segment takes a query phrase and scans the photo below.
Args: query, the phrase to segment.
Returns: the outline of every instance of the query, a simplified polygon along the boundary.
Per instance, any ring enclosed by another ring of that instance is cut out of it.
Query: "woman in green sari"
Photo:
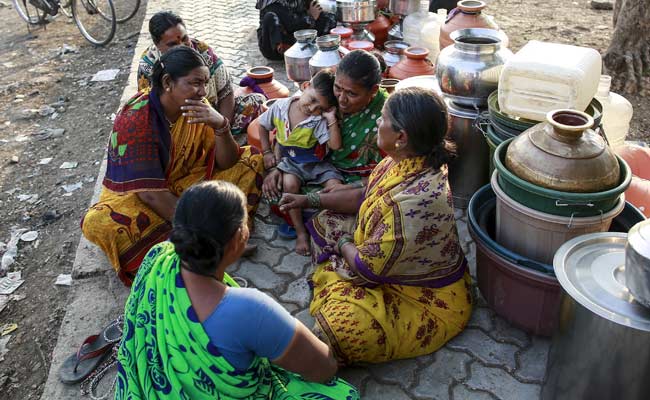
[[[329,160],[342,174],[346,183],[354,183],[367,178],[375,166],[382,160],[384,155],[376,145],[377,129],[377,120],[381,115],[382,108],[388,96],[387,92],[379,87],[381,79],[381,67],[375,56],[363,50],[355,50],[345,55],[337,67],[334,85],[334,92],[338,100],[339,121],[341,125],[342,147],[338,150],[331,152]],[[281,181],[281,172],[277,170],[271,170],[265,178],[263,186],[263,193],[266,198],[279,199],[282,192]],[[338,190],[338,187],[331,187],[328,191]]]
[[[346,382],[334,377],[337,365],[330,348],[268,296],[254,289],[240,288],[225,272],[226,267],[240,258],[249,237],[244,195],[235,185],[221,181],[209,181],[194,186],[183,193],[176,207],[170,241],[161,243],[152,248],[140,267],[126,304],[124,331],[118,354],[118,370],[115,399],[339,399],[354,400],[359,398],[357,390]]]

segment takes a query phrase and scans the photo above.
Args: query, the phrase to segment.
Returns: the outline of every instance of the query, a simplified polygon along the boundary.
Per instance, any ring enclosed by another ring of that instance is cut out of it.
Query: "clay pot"
[[[330,34],[337,35],[341,36],[340,37],[340,46],[345,48],[347,49],[349,44],[352,40],[353,30],[350,28],[342,26],[338,26],[330,30]]]
[[[400,81],[399,79],[389,78],[382,78],[380,84],[380,88],[384,89],[390,94],[394,92],[397,85]]]
[[[498,26],[494,21],[480,12],[488,5],[485,2],[477,0],[462,0],[457,3],[457,8],[450,13],[445,23],[442,25],[440,35],[440,48],[441,50],[455,42],[450,38],[450,34],[456,30],[468,28],[486,28],[498,30]]]
[[[389,77],[402,80],[410,77],[424,75],[431,75],[435,74],[435,68],[427,58],[429,51],[428,49],[421,47],[409,47],[404,52],[405,58],[390,68]]]
[[[260,150],[262,149],[261,142],[259,135],[259,117],[250,122],[247,128],[247,143],[252,146]],[[263,112],[268,110],[270,107],[277,99],[269,99],[263,103],[262,108]],[[270,141],[273,141],[275,134],[275,130],[269,132],[269,137]]]
[[[620,180],[620,166],[614,153],[601,137],[592,130],[593,118],[584,112],[566,109],[550,111],[546,116],[547,122],[536,125],[522,133],[511,142],[506,153],[506,168],[518,177],[531,183],[545,188],[559,191],[577,193],[589,193],[606,191],[617,186]]]
[[[391,22],[383,13],[379,13],[375,20],[366,26],[367,30],[375,35],[374,46],[377,48],[383,48],[384,44],[388,38],[388,32],[392,26]]]
[[[256,66],[247,70],[246,75],[256,81],[259,87],[263,90],[265,95],[268,99],[277,98],[284,98],[289,96],[290,92],[287,87],[273,78],[274,70],[273,68],[266,66]],[[240,87],[237,91],[236,95],[244,95],[253,93],[253,89],[249,87]]]

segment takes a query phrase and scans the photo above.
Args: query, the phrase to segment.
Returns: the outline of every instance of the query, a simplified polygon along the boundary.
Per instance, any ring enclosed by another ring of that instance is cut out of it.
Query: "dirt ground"
[[[7,0],[0,2],[0,71],[0,241],[7,243],[13,226],[39,231],[38,241],[19,243],[17,260],[10,269],[21,272],[25,283],[13,294],[24,295],[25,299],[11,301],[0,315],[0,326],[12,322],[18,325],[7,345],[9,350],[0,363],[0,399],[28,399],[39,398],[49,370],[51,352],[55,345],[66,304],[69,287],[54,285],[58,274],[70,274],[80,234],[79,221],[88,205],[112,123],[109,116],[116,111],[126,81],[146,6],[146,1],[132,20],[118,27],[115,38],[108,47],[95,48],[85,41],[72,20],[60,16],[44,30],[38,28],[29,35],[26,25],[18,16]],[[89,82],[99,70],[120,68],[120,73],[113,82]],[[80,183],[82,187],[67,194],[62,186]],[[44,116],[32,111],[41,109],[46,114],[52,111],[44,109],[49,105],[57,113]],[[78,163],[74,169],[60,169],[65,161]],[[38,164],[44,158],[53,158],[48,164]],[[26,200],[20,195],[39,195]],[[62,135],[51,129],[66,129]],[[70,53],[62,54],[64,44]]]
[[[94,48],[85,42],[74,24],[61,17],[48,26],[46,31],[38,30],[29,36],[26,26],[5,0],[0,0],[0,38],[0,102],[0,241],[8,242],[13,226],[39,231],[38,241],[19,243],[19,255],[10,270],[21,271],[25,283],[13,294],[25,296],[23,300],[12,300],[0,315],[0,326],[12,322],[18,325],[7,344],[8,351],[2,360],[2,338],[0,338],[0,399],[30,399],[40,397],[49,368],[51,354],[65,309],[69,288],[54,285],[57,275],[70,273],[80,234],[79,221],[88,206],[111,124],[110,117],[116,110],[126,80],[135,45],[146,5],[142,5],[139,14],[129,23],[120,26],[113,42],[105,48]],[[610,40],[612,11],[594,11],[589,8],[587,0],[574,1],[550,0],[536,2],[528,0],[492,0],[488,11],[509,35],[512,49],[517,50],[530,38],[589,46],[604,52]],[[647,98],[629,96],[635,111],[629,138],[649,140],[650,136],[650,103]],[[120,68],[117,80],[104,83],[90,82],[91,77],[99,70]],[[43,116],[33,111],[49,105],[57,113]],[[82,187],[69,193],[61,186],[80,183]],[[78,163],[75,169],[60,169],[65,161]],[[64,44],[75,50],[62,55]],[[48,164],[38,164],[44,158],[53,158]],[[62,135],[51,129],[66,129]]]

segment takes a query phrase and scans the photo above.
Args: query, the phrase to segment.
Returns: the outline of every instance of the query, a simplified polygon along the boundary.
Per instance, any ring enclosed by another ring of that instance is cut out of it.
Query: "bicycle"
[[[16,10],[21,18],[31,26],[43,26],[50,22],[48,16],[55,17],[60,11],[65,15],[73,19],[84,38],[94,45],[103,46],[110,42],[114,36],[117,22],[125,22],[134,16],[139,8],[140,0],[120,0],[120,6],[128,2],[132,7],[120,7],[120,18],[116,16],[115,6],[112,0],[67,0],[62,4],[57,0],[12,0]]]

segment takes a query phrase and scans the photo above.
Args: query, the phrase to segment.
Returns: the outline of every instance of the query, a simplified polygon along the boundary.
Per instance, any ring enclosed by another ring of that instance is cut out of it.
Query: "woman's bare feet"
[[[310,254],[310,249],[309,236],[307,232],[303,232],[301,233],[297,233],[296,244],[296,246],[295,251],[300,255],[305,256],[309,256]]]

